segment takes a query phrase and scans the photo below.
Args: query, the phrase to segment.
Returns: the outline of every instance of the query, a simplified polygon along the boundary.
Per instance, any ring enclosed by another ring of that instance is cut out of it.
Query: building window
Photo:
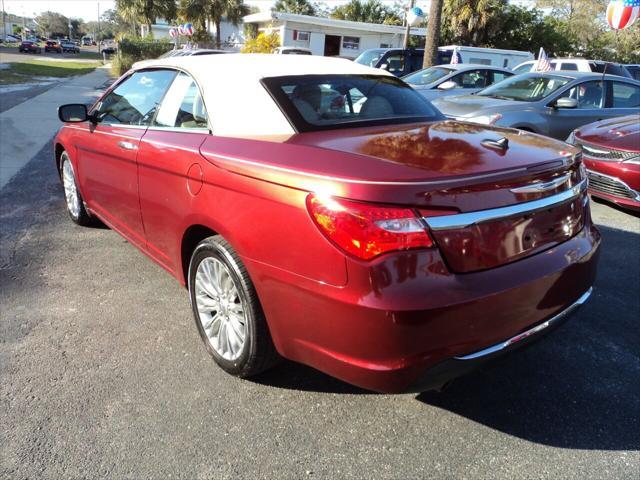
[[[359,50],[360,38],[356,37],[344,36],[343,39],[342,44],[342,48],[347,49]]]
[[[300,31],[294,30],[293,35],[293,39],[297,41],[309,41],[310,36],[310,32],[306,31]]]
[[[392,47],[391,44],[387,43],[381,43],[380,46],[380,48],[390,48]]]

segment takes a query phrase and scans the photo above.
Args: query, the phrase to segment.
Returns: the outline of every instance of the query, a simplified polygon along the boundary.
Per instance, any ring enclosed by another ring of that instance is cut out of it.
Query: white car
[[[555,58],[550,60],[551,69],[561,71],[573,71],[588,72],[603,73],[631,78],[632,77],[623,65],[614,63],[596,60],[591,60],[580,58]],[[521,63],[512,70],[516,75],[533,71],[537,63],[537,60],[532,60]]]

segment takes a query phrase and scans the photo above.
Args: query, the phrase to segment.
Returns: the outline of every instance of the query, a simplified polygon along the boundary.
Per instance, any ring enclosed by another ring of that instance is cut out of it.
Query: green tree
[[[331,18],[360,22],[380,24],[398,25],[402,25],[402,20],[395,10],[386,6],[379,0],[352,0],[348,3],[334,8],[330,15]]]
[[[316,6],[307,0],[276,0],[272,11],[279,12],[297,14],[315,16],[316,14]]]
[[[221,45],[221,24],[224,19],[237,26],[241,23],[244,16],[249,14],[250,10],[243,2],[243,0],[180,0],[179,14],[182,20],[193,23],[195,29],[202,35],[208,31],[207,26],[209,22],[214,23],[216,30],[215,44],[218,49]]]
[[[67,17],[56,12],[46,11],[35,18],[40,30],[43,35],[53,37],[65,37],[69,35],[69,20]]]
[[[177,16],[177,6],[175,0],[116,0],[116,7],[118,14],[128,22],[137,23],[147,26],[147,30],[150,31],[151,26],[157,18],[163,18],[169,21],[174,20]]]
[[[507,0],[444,0],[442,15],[446,20],[451,33],[456,42],[469,46],[484,46],[488,45],[492,36],[498,33],[501,27],[500,14],[508,7]]]

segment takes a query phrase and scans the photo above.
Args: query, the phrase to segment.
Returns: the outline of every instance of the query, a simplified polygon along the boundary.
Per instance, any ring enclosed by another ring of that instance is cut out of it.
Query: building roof
[[[378,24],[359,22],[312,16],[279,12],[265,11],[245,16],[243,19],[244,23],[264,23],[271,22],[275,20],[293,22],[320,26],[379,33],[398,34],[404,35],[405,30],[404,26]],[[411,35],[426,36],[426,29],[422,28],[411,28]]]
[[[171,57],[137,62],[132,69],[139,70],[150,68],[174,68],[184,71],[193,77],[201,89],[213,132],[221,136],[245,136],[287,134],[293,134],[294,130],[260,81],[264,78],[294,75],[333,74],[361,74],[389,76],[389,72],[364,66],[346,59],[332,57],[293,55],[256,54],[227,54],[199,56]]]

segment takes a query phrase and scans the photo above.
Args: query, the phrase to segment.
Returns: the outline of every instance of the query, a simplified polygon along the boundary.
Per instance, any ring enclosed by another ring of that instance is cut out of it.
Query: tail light
[[[405,208],[385,207],[312,194],[308,194],[306,202],[309,213],[321,232],[331,241],[346,252],[358,258],[367,260],[390,251],[433,247],[434,244],[419,216],[411,209]]]

